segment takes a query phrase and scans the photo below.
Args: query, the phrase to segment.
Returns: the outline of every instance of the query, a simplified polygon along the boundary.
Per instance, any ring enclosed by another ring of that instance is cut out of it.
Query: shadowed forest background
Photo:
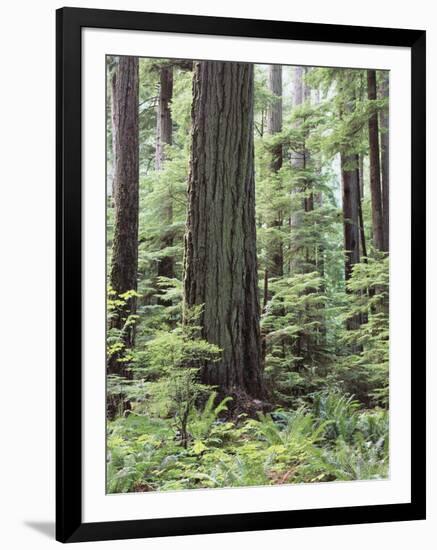
[[[388,117],[389,73],[384,71],[107,56],[107,492],[116,493],[385,478],[388,474],[389,371],[389,148]]]

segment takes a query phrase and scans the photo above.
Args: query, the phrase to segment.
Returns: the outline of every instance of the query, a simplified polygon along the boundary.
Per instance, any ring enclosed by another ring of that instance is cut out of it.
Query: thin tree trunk
[[[304,74],[304,68],[300,66],[295,66],[293,73],[292,90],[293,108],[300,107],[304,101],[304,86],[303,82]],[[304,201],[302,201],[301,207],[290,214],[290,230],[292,239],[292,243],[297,241],[292,236],[297,233],[303,222],[303,213],[305,209]],[[290,269],[291,273],[295,274],[302,271],[302,260],[299,256],[299,252],[298,247],[292,245],[290,252]],[[292,151],[292,155],[291,164],[296,171],[304,169],[305,165],[305,150],[303,146]],[[293,188],[292,195],[300,194],[303,190],[303,186],[299,184]],[[300,126],[297,120],[293,125],[297,128]]]
[[[265,314],[267,309],[267,305],[269,300],[269,273],[267,269],[265,269],[264,272],[263,290],[262,313]],[[261,355],[263,368],[265,365],[267,350],[267,342],[266,338],[267,334],[267,331],[261,329]]]
[[[381,170],[382,192],[383,229],[384,231],[384,250],[389,252],[389,105],[385,109],[380,112],[381,147]],[[381,89],[381,97],[388,99],[389,95],[389,79],[388,72],[384,72],[382,78]]]
[[[354,166],[356,162],[356,155],[349,155],[341,154],[342,188],[342,197],[344,228],[344,248],[346,252],[345,267],[345,279],[349,280],[351,276],[353,265],[357,264],[360,260],[359,245],[360,240],[359,227],[359,210],[358,206],[359,190],[359,186],[356,167]]]
[[[173,67],[168,65],[160,67],[160,74],[159,97],[157,108],[156,143],[155,166],[156,170],[160,171],[163,167],[166,159],[166,154],[165,147],[172,144],[172,124],[171,105],[173,93]],[[163,207],[163,223],[167,226],[161,239],[160,249],[164,250],[173,245],[173,236],[171,228],[173,221],[173,208],[172,199],[169,195],[165,197]],[[161,258],[158,264],[157,275],[170,278],[174,278],[174,258],[170,255],[166,255]]]
[[[282,108],[282,65],[270,65],[268,69],[268,88],[270,93],[275,97],[268,107],[266,114],[266,134],[273,136],[282,131],[282,121],[283,117]],[[266,266],[264,274],[263,313],[266,311],[267,303],[272,297],[272,293],[269,289],[269,277],[282,277],[284,272],[283,247],[282,235],[278,236],[276,232],[267,234],[266,243]],[[278,193],[282,193],[282,187],[280,182],[277,178],[278,171],[282,168],[283,162],[283,151],[282,142],[271,148],[270,171],[272,175],[269,186],[272,198]],[[268,228],[281,228],[283,224],[283,215],[282,211],[278,210],[271,214],[266,224]],[[266,331],[261,330],[262,348],[262,358],[264,364],[265,362],[267,348]]]
[[[299,241],[299,232],[306,222],[305,214],[314,210],[314,198],[312,182],[305,177],[305,172],[308,168],[310,163],[310,154],[306,146],[306,135],[302,133],[302,142],[298,144],[301,148],[294,151],[294,156],[292,164],[296,171],[299,178],[299,184],[293,191],[303,195],[299,210],[293,213],[291,217],[292,238],[294,242]],[[299,247],[294,247],[292,263],[292,274],[309,272],[315,269],[317,260],[318,252],[315,247],[304,246],[302,249],[299,243]],[[305,79],[308,69],[304,67],[295,67],[293,81],[293,99],[294,107],[300,107],[303,103],[311,101],[311,88],[306,84]],[[304,332],[300,332],[297,336],[294,346],[296,355],[303,358],[295,363],[298,370],[304,365],[303,351],[305,350],[308,357],[312,343],[310,336]],[[301,122],[299,119],[295,122],[295,127],[299,129]],[[293,239],[293,233],[297,233],[298,237]]]
[[[274,135],[282,131],[282,65],[270,65],[268,75],[268,87],[270,92],[275,98],[267,110],[267,120],[266,127],[268,135]],[[272,151],[272,156],[271,167],[273,172],[278,172],[282,166],[283,158],[282,144],[278,144]]]
[[[155,166],[156,170],[161,170],[166,159],[165,147],[172,144],[172,126],[171,105],[173,93],[173,66],[165,65],[159,68],[159,97],[157,105],[156,134]]]
[[[372,219],[374,244],[375,248],[381,251],[385,250],[384,242],[383,219],[380,166],[379,134],[378,127],[378,116],[375,111],[369,118],[368,126],[369,128],[369,149],[370,171],[370,184],[372,208]],[[376,70],[367,70],[368,94],[368,99],[372,101],[376,100]]]
[[[359,154],[359,171],[360,191],[360,197],[362,201],[364,198],[364,156],[363,154]]]
[[[267,114],[266,128],[268,134],[273,136],[282,131],[282,66],[278,65],[269,65],[268,84],[270,93],[275,96],[275,99],[269,107]],[[267,241],[267,259],[269,275],[273,277],[281,277],[283,274],[283,250],[282,239],[276,235]],[[272,157],[270,167],[273,174],[275,174],[281,169],[283,162],[283,157],[282,144],[280,143],[272,149]],[[274,219],[269,221],[268,226],[276,228],[281,227],[283,222],[283,217],[282,212],[278,211],[275,215]],[[272,185],[273,192],[280,192],[276,185]]]
[[[358,199],[359,227],[360,231],[361,251],[361,254],[364,258],[367,262],[367,249],[366,244],[364,222],[363,218],[362,203],[362,191],[364,187],[363,178],[363,172],[361,164],[362,162],[362,155],[357,155],[357,161],[358,165],[357,169],[358,187],[359,194]]]
[[[358,190],[359,194],[358,199],[359,228],[360,236],[361,249],[360,250],[360,258],[364,263],[368,263],[367,256],[367,250],[366,243],[364,222],[362,204],[362,199],[361,190],[364,189],[363,174],[362,163],[363,155],[356,155],[357,163],[357,168]],[[357,320],[358,320],[360,325],[368,322],[368,313],[362,313]]]
[[[196,63],[193,77],[192,138],[191,162],[188,189],[188,214],[185,250],[184,298],[186,306],[205,304],[200,320],[203,337],[222,348],[221,361],[204,365],[201,374],[202,381],[207,384],[217,385],[222,393],[245,393],[257,398],[264,395],[259,317],[260,313],[257,274],[253,125],[253,97],[254,89],[253,64],[207,61]]]
[[[120,57],[117,68],[112,81],[112,109],[114,169],[113,194],[115,209],[114,233],[110,277],[110,283],[113,290],[119,295],[132,290],[137,291],[138,245],[139,178],[139,139],[138,116],[138,59],[134,57]],[[131,297],[127,302],[126,307],[122,307],[113,318],[111,326],[122,329],[128,316],[134,314],[136,310],[136,297]],[[132,347],[134,339],[134,327],[124,328],[124,339],[126,346]],[[110,372],[120,372],[120,363],[112,362],[109,367]]]
[[[293,108],[299,107],[302,105],[305,99],[304,96],[304,67],[298,66],[294,68],[293,81]],[[305,153],[303,148],[297,151],[293,152],[293,156],[292,163],[295,168],[303,168],[304,164],[304,159]],[[295,122],[295,126],[298,126],[299,122]]]
[[[359,242],[360,242],[359,201],[359,183],[357,175],[358,171],[356,164],[357,160],[356,155],[349,155],[341,154],[342,190],[342,195],[343,217],[345,260],[345,280],[348,281],[351,277],[354,265],[359,263],[360,259]],[[352,330],[358,327],[361,319],[357,316],[347,320],[347,328]]]

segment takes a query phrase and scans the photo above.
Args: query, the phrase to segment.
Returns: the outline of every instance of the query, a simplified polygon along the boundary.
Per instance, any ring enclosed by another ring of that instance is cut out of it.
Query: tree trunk
[[[360,236],[359,230],[360,226],[359,219],[359,185],[356,166],[356,155],[349,155],[341,154],[342,188],[342,198],[344,225],[344,247],[346,252],[345,267],[345,279],[348,280],[352,273],[353,265],[360,262],[360,254],[359,250]]]
[[[353,266],[360,262],[360,221],[359,202],[360,196],[359,187],[358,168],[357,164],[358,160],[357,155],[347,155],[341,154],[342,188],[342,195],[343,217],[345,260],[345,280],[348,281],[352,274]],[[356,316],[347,320],[347,327],[350,331],[356,328],[360,325],[360,316]]]
[[[267,112],[267,133],[273,135],[282,131],[282,65],[270,65],[268,75],[268,85],[269,91],[275,98],[273,102],[271,103]],[[278,172],[282,166],[283,160],[282,144],[278,144],[272,151],[272,159],[271,166],[273,172]]]
[[[362,201],[364,198],[364,155],[360,153],[359,156],[359,170],[360,190],[360,197]]]
[[[162,170],[166,158],[165,147],[172,144],[172,124],[171,105],[173,93],[173,67],[166,65],[160,68],[160,74],[159,97],[157,108],[156,141],[155,167],[157,171]],[[173,221],[173,206],[171,196],[166,196],[162,207],[163,223],[167,226],[161,239],[160,249],[164,250],[169,247],[173,246],[173,236],[171,228]],[[169,255],[160,258],[157,270],[157,275],[170,278],[174,278],[174,258]]]
[[[304,223],[303,213],[311,212],[314,208],[314,198],[311,181],[304,180],[301,176],[299,185],[295,190],[296,193],[305,193],[304,198],[302,200],[302,210],[294,213],[291,217],[291,226],[295,231],[301,227]],[[311,89],[305,82],[304,78],[307,73],[308,69],[303,67],[295,67],[293,85],[293,97],[294,107],[298,107],[305,102],[310,102],[311,98]],[[315,252],[306,247],[304,251],[305,259],[299,258],[297,253],[292,261],[292,270],[294,273],[301,272],[308,272],[313,270],[315,264]],[[310,154],[306,146],[306,136],[303,136],[301,149],[294,150],[292,164],[297,171],[302,170],[307,170],[310,163]],[[299,128],[300,122],[296,120],[295,127]],[[312,254],[314,258],[309,258]]]
[[[378,116],[375,111],[369,118],[368,126],[369,130],[369,149],[370,171],[370,187],[371,193],[372,215],[373,235],[374,245],[377,250],[385,251],[384,241],[383,222],[382,199],[381,189],[380,166],[379,136],[378,125]],[[376,70],[367,70],[368,94],[368,99],[372,101],[376,100]]]
[[[260,314],[257,274],[253,127],[253,95],[254,91],[253,68],[252,64],[207,61],[196,63],[193,78],[192,141],[191,162],[188,189],[188,213],[185,252],[184,296],[186,306],[205,304],[200,321],[203,337],[221,348],[222,354],[219,362],[204,365],[200,375],[204,383],[219,386],[221,393],[244,393],[256,397],[264,396],[259,318]]]
[[[295,66],[293,73],[292,90],[293,108],[299,107],[304,102],[304,93],[303,84],[304,68],[300,66]],[[290,219],[290,230],[292,235],[297,232],[303,223],[303,213],[305,209],[304,201],[302,201],[301,207],[291,212]],[[302,272],[302,258],[300,258],[298,247],[292,245],[289,253],[290,257],[290,272],[294,274]],[[296,171],[304,169],[305,165],[305,152],[304,147],[300,148],[295,148],[292,152],[291,164]],[[300,184],[294,187],[292,191],[292,195],[302,193],[303,189]],[[299,127],[299,123],[297,120],[294,124],[295,129]]]
[[[275,98],[267,112],[266,128],[269,135],[274,135],[282,131],[282,66],[278,65],[269,65],[268,81],[269,91]],[[283,252],[282,239],[275,235],[267,242],[267,260],[269,276],[274,277],[281,277],[283,274]],[[283,157],[282,144],[279,144],[272,149],[272,157],[270,166],[273,174],[277,173],[281,169],[283,162]],[[267,221],[270,227],[281,227],[283,222],[283,217],[282,212],[275,212],[275,219]],[[280,192],[276,185],[272,185],[273,192]]]
[[[293,81],[293,107],[296,107],[302,104],[304,100],[303,79],[304,71],[304,67],[297,66],[294,68]]]
[[[389,105],[385,109],[380,112],[381,147],[381,169],[382,191],[383,230],[384,232],[384,250],[389,252]],[[381,97],[388,99],[389,97],[389,79],[388,72],[384,72],[382,77],[381,92]]]
[[[299,107],[303,104],[305,95],[304,90],[304,68],[299,66],[294,68],[293,81],[293,108]],[[304,149],[293,152],[293,156],[292,163],[295,168],[303,168],[305,163],[304,156],[305,158],[305,153]],[[295,125],[299,125],[298,121]]]
[[[160,75],[159,92],[159,97],[157,107],[156,134],[155,170],[161,170],[166,157],[165,152],[165,145],[172,145],[172,127],[171,104],[173,92],[173,67],[166,65],[159,68]]]
[[[341,158],[342,186],[342,197],[344,238],[345,260],[345,281],[349,280],[352,274],[353,266],[360,262],[360,253],[359,249],[360,243],[359,197],[360,197],[359,189],[358,168],[357,164],[358,160],[357,155],[346,155],[342,153]],[[358,327],[360,323],[359,315],[348,320],[347,325],[348,329],[354,329]]]
[[[138,116],[138,89],[139,85],[138,68],[138,59],[134,57],[120,57],[117,68],[112,81],[112,95],[113,99],[112,110],[114,167],[113,196],[115,209],[114,232],[110,278],[111,288],[119,295],[137,288],[138,248],[139,175],[139,139]],[[121,308],[113,320],[112,326],[122,329],[127,317],[135,313],[136,309],[136,300],[133,296],[127,302],[126,307]],[[124,339],[126,346],[132,347],[134,338],[134,330],[132,326],[125,330]],[[110,369],[117,371],[117,365],[113,364]]]
[[[367,251],[365,235],[364,219],[363,218],[362,204],[364,184],[363,167],[362,168],[363,160],[363,156],[358,154],[357,159],[358,165],[357,169],[358,189],[359,193],[358,200],[359,226],[361,247],[361,257],[362,255],[367,263]]]

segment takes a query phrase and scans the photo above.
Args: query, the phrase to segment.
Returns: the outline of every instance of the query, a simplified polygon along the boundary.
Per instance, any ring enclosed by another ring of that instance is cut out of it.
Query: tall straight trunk
[[[351,276],[353,266],[360,262],[360,232],[359,209],[359,182],[357,174],[356,163],[357,160],[356,155],[346,155],[342,153],[341,158],[342,186],[342,196],[344,239],[344,248],[346,253],[345,260],[345,279],[349,280]]]
[[[358,190],[359,194],[358,199],[359,226],[360,235],[361,251],[361,255],[367,260],[367,251],[365,235],[365,231],[363,213],[362,207],[363,191],[364,187],[363,160],[363,156],[360,154],[356,155],[357,163],[357,168]]]
[[[165,147],[172,144],[172,124],[171,105],[173,94],[173,66],[165,65],[160,67],[159,98],[157,108],[156,140],[155,167],[157,171],[162,170],[166,157]],[[167,226],[161,238],[160,249],[164,250],[173,245],[173,237],[171,226],[173,223],[173,208],[172,199],[169,195],[165,197],[162,207],[163,211],[163,223]],[[174,278],[174,258],[170,255],[166,255],[161,258],[158,264],[157,275],[170,278]]]
[[[267,111],[266,119],[266,127],[268,135],[274,135],[282,131],[282,65],[270,65],[268,72],[268,85],[269,91],[274,97],[274,98]],[[273,172],[278,172],[282,166],[283,158],[282,144],[278,144],[275,148],[272,149],[272,157],[271,166]]]
[[[363,155],[359,154],[356,157],[357,166],[358,192],[359,193],[358,200],[359,229],[360,237],[360,258],[364,263],[368,263],[367,254],[367,250],[365,232],[363,212],[362,203],[363,198],[362,191],[364,187]],[[348,323],[356,324],[358,321],[360,325],[368,323],[368,317],[367,313],[362,313],[355,321],[351,321]]]
[[[161,170],[166,157],[165,150],[165,145],[172,145],[172,126],[171,105],[173,93],[173,67],[168,65],[162,65],[159,70],[159,95],[157,107],[156,130],[155,170]]]
[[[270,65],[268,69],[268,88],[273,97],[273,99],[268,108],[266,114],[266,131],[268,135],[273,136],[282,131],[283,112],[282,95],[282,65]],[[276,233],[271,233],[267,235],[266,244],[266,265],[264,275],[263,304],[262,312],[265,313],[268,301],[272,298],[272,293],[269,289],[269,278],[282,277],[284,272],[284,256],[282,236],[280,236]],[[282,142],[271,148],[270,171],[272,175],[270,185],[270,192],[272,197],[277,193],[282,191],[282,187],[276,178],[276,175],[283,165],[283,149]],[[266,220],[268,228],[281,228],[283,224],[283,212],[279,210],[272,213],[270,218]],[[267,347],[266,342],[266,334],[263,330],[261,333],[262,343],[262,360],[265,361]]]
[[[293,84],[293,107],[295,108],[301,106],[305,100],[304,81],[304,74],[305,70],[304,67],[296,66],[294,70],[292,86]],[[293,153],[292,163],[295,168],[303,168],[304,164],[304,149],[302,149],[294,152]],[[294,124],[298,126],[298,122]]]
[[[382,192],[383,229],[384,233],[384,250],[389,252],[389,105],[385,109],[380,112],[381,147],[381,170]],[[388,72],[384,71],[383,74],[380,90],[381,98],[389,99],[389,77]]]
[[[360,190],[360,197],[362,201],[364,198],[364,156],[361,152],[359,155],[359,170]]]
[[[360,221],[359,204],[360,196],[358,172],[358,168],[357,164],[358,160],[357,155],[346,155],[341,152],[342,192],[343,223],[344,235],[345,263],[345,280],[348,281],[352,274],[353,266],[360,262]],[[348,320],[347,325],[347,329],[354,329],[358,327],[360,323],[360,317],[356,316]]]
[[[245,393],[257,398],[264,395],[262,368],[256,246],[253,123],[254,80],[253,64],[205,61],[196,63],[193,76],[192,145],[188,192],[188,216],[185,240],[184,281],[185,306],[204,305],[200,321],[202,336],[222,349],[220,362],[205,364],[201,370],[202,383],[217,385],[222,393]]]
[[[300,66],[296,66],[293,71],[292,90],[293,109],[302,105],[304,101],[304,89],[303,84],[304,72],[304,68]],[[303,212],[305,209],[304,201],[302,201],[301,207],[291,213],[290,218],[290,228],[291,236],[299,230],[303,222]],[[294,149],[292,153],[291,163],[296,172],[305,168],[305,152],[304,147]],[[290,256],[290,272],[294,274],[301,272],[302,261],[299,255],[297,247],[291,245]],[[292,195],[300,194],[303,190],[300,184],[293,187]],[[297,128],[300,126],[297,120],[293,125]]]
[[[306,146],[307,137],[300,128],[303,120],[298,118],[294,123],[294,127],[301,132],[297,145],[293,151],[292,164],[299,182],[294,188],[292,192],[304,197],[295,202],[298,209],[291,214],[291,232],[292,242],[298,245],[292,247],[291,252],[292,256],[290,270],[292,274],[311,272],[315,269],[319,254],[319,249],[314,246],[301,246],[299,233],[308,222],[305,214],[314,210],[314,196],[311,181],[306,178],[305,173],[310,163],[310,154]],[[311,90],[304,80],[309,69],[299,66],[294,68],[293,83],[293,107],[298,108],[306,102],[311,102]],[[298,371],[305,363],[305,354],[308,358],[313,344],[312,338],[304,332],[299,332],[294,343],[294,353],[301,358],[294,363]]]
[[[266,129],[268,134],[272,136],[282,131],[282,65],[270,65],[268,75],[268,84],[270,93],[274,96],[274,100],[270,105],[266,115]],[[271,277],[279,277],[283,275],[283,251],[282,240],[275,234],[267,243],[267,253],[268,275]],[[282,145],[281,143],[273,147],[271,154],[272,156],[270,166],[271,171],[274,175],[281,169],[283,162],[283,154]],[[268,221],[269,227],[281,227],[283,222],[283,215],[281,211],[275,212],[274,218]],[[272,184],[272,191],[275,192],[281,191]]]
[[[325,289],[324,275],[325,277],[324,254],[325,256],[324,243],[322,239],[317,246],[316,244],[315,263],[315,267],[319,272],[322,278],[322,284],[321,289],[323,293]],[[314,193],[313,200],[313,207],[322,208],[324,203],[323,191],[319,191]],[[315,157],[314,161],[316,169],[317,174],[320,178],[322,175],[322,169],[323,163],[320,151]],[[320,102],[320,92],[317,86],[314,90],[314,104],[319,106]]]
[[[304,224],[303,212],[311,212],[314,208],[314,197],[311,182],[306,181],[301,176],[299,185],[295,190],[296,193],[305,193],[304,198],[302,200],[302,211],[294,213],[291,218],[291,224],[292,230],[298,230]],[[305,76],[307,73],[308,69],[304,67],[295,67],[293,82],[293,99],[294,107],[299,107],[305,102],[310,102],[311,98],[311,89],[305,82]],[[293,152],[292,166],[298,171],[308,169],[310,161],[310,155],[304,139],[301,148]],[[292,263],[292,268],[293,272],[310,271],[314,268],[310,263],[316,263],[310,260],[310,250],[306,247],[304,263],[296,256]],[[294,127],[299,128],[300,123],[297,120]]]
[[[110,277],[110,283],[113,290],[119,295],[137,288],[138,248],[139,179],[139,153],[138,98],[139,79],[138,74],[138,59],[134,57],[121,56],[112,81],[112,118],[114,167],[113,196],[115,209],[114,231]],[[112,326],[123,329],[127,316],[136,312],[136,299],[133,297],[128,300],[127,304],[118,311],[112,322]],[[123,336],[125,343],[128,347],[133,345],[134,331],[131,327],[125,329]],[[112,371],[117,371],[120,367],[115,363],[110,366]]]
[[[312,183],[310,182],[306,184],[306,189],[308,193],[305,199],[305,211],[308,212],[314,210],[314,199],[312,187]],[[304,101],[311,104],[311,89],[304,79],[303,86],[303,91]],[[310,161],[310,153],[305,146],[304,150],[305,168],[308,168]],[[304,78],[308,73],[310,68],[306,67],[304,70]]]
[[[372,212],[373,238],[375,248],[381,251],[385,251],[384,241],[383,218],[380,167],[379,133],[378,126],[378,116],[375,111],[369,118],[368,124],[369,134],[369,149],[370,171],[370,184]],[[371,101],[376,100],[376,70],[367,70],[368,98]]]

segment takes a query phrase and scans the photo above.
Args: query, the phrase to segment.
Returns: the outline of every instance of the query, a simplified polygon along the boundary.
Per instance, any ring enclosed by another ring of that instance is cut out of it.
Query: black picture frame
[[[62,542],[72,542],[273,529],[413,520],[425,519],[425,419],[425,124],[425,64],[426,32],[421,30],[414,30],[196,16],[70,8],[61,8],[56,13],[57,113],[57,321],[56,444],[56,539]],[[85,27],[215,35],[406,47],[411,49],[412,225],[412,311],[411,402],[412,406],[411,485],[411,503],[254,513],[243,513],[222,515],[82,523],[82,417],[81,408],[82,298],[81,275],[82,271],[81,160],[81,30]]]

